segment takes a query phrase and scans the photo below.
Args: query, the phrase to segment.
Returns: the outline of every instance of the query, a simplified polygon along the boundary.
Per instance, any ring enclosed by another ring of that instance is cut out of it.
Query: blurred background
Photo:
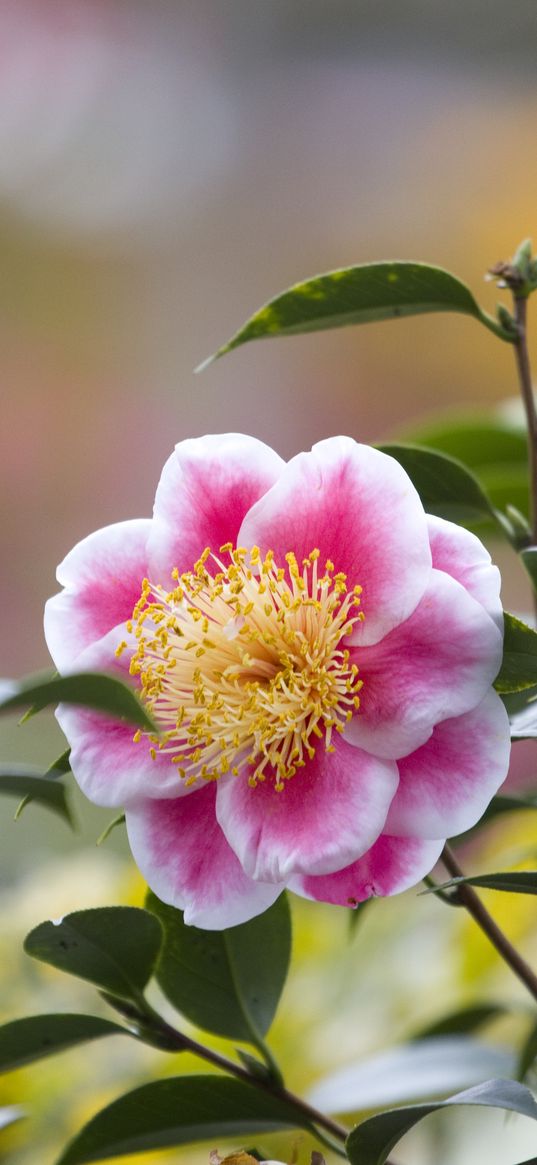
[[[499,295],[482,275],[493,264],[536,228],[537,8],[531,0],[281,0],[0,0],[0,324],[2,567],[2,676],[18,676],[50,665],[41,629],[43,601],[55,590],[55,566],[78,539],[106,523],[149,514],[161,466],[177,440],[206,432],[241,430],[257,435],[288,456],[338,431],[372,442],[410,432],[440,411],[501,411],[517,388],[510,348],[463,316],[441,316],[250,345],[196,376],[192,371],[264,301],[299,279],[336,267],[386,258],[417,259],[448,267],[465,280],[490,311]],[[76,802],[80,832],[72,838],[63,822],[32,806],[14,826],[11,800],[0,804],[6,1014],[70,1006],[78,989],[21,962],[21,934],[50,913],[140,896],[119,830],[97,854],[94,845],[103,816]],[[374,962],[357,968],[358,944],[348,951],[329,991],[326,967],[346,923],[329,914],[320,940],[311,910],[303,908],[303,964],[291,993],[282,1045],[306,1035],[312,1012],[303,1008],[295,1029],[289,1018],[309,983],[309,1009],[322,998],[332,1017],[323,1040],[303,1046],[310,1076],[297,1067],[295,1084],[354,1053],[339,1042],[351,1015],[360,1029],[359,1052],[386,1046],[410,1027],[411,1013],[435,1010],[431,984],[416,982],[416,960],[402,973],[394,953],[398,985],[387,1012]],[[33,1122],[3,1135],[7,1161],[30,1165],[96,1107],[95,1080],[109,1097],[148,1072],[149,1051],[136,1062],[93,1049],[8,1078],[8,1101],[30,1094]],[[63,747],[51,719],[20,728],[6,720],[0,735],[3,757],[48,764]],[[440,948],[457,999],[478,990],[491,969],[483,951],[472,970],[458,945],[465,926],[443,915]],[[401,1162],[465,1165],[472,1161],[472,1137],[449,1140],[441,1126],[434,1150],[421,1132]],[[440,906],[418,900],[409,940],[420,961]],[[514,1140],[488,1133],[488,1116],[480,1132],[483,1157],[493,1165],[515,1159]],[[536,840],[512,825],[494,834],[498,854],[526,855]],[[521,577],[501,549],[507,604],[523,610],[528,598]],[[397,931],[398,906],[387,902],[377,935],[380,946]],[[521,747],[514,777],[533,780],[533,754]],[[520,908],[520,934],[532,931],[531,900]],[[361,977],[369,1018],[348,983]],[[206,1162],[206,1151],[190,1150],[169,1159]],[[57,1092],[71,1073],[76,1103]],[[524,1130],[519,1157],[536,1149]],[[307,952],[324,952],[315,970]],[[58,1109],[50,1119],[51,1092]]]

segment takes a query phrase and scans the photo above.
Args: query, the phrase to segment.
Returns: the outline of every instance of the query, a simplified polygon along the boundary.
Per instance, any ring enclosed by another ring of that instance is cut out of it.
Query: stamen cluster
[[[362,681],[343,641],[364,616],[360,609],[361,586],[347,587],[347,578],[328,560],[319,574],[319,550],[313,549],[300,568],[294,553],[285,554],[286,568],[277,564],[270,549],[263,558],[256,545],[251,550],[226,543],[217,556],[207,547],[191,572],[173,573],[176,586],[169,592],[145,578],[140,599],[126,628],[135,643],[129,671],[139,678],[142,696],[160,729],[160,735],[148,737],[152,756],[165,751],[187,784],[245,773],[251,788],[269,778],[278,792],[314,755],[322,740],[327,752],[335,751],[332,738],[359,709]],[[125,641],[117,649],[118,656],[128,647]]]

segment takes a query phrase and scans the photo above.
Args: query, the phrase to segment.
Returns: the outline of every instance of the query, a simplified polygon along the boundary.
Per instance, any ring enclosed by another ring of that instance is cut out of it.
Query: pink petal
[[[120,807],[140,798],[178,797],[190,792],[171,763],[170,756],[157,750],[154,761],[150,753],[150,743],[144,735],[137,743],[133,741],[135,727],[95,711],[60,703],[56,715],[71,747],[70,763],[77,782],[87,797],[96,804],[111,807]],[[115,648],[123,636],[119,627],[81,653],[76,666],[82,671],[104,671],[132,684],[128,674],[128,653],[116,659]]]
[[[115,524],[95,532],[76,545],[58,567],[57,579],[66,588],[47,602],[45,610],[45,634],[48,647],[57,668],[62,672],[72,670],[80,654],[87,646],[101,638],[112,628],[128,620],[140,596],[142,581],[148,570],[146,546],[152,523],[149,519],[140,519]]]
[[[161,900],[184,910],[185,923],[208,929],[219,930],[243,923],[267,909],[281,893],[283,886],[256,883],[246,876],[217,823],[214,810],[215,788],[212,783],[180,800],[143,801],[127,810],[126,817],[129,840],[135,861],[151,888]]]
[[[149,544],[155,582],[163,582],[175,566],[182,572],[191,569],[207,545],[218,554],[220,546],[229,541],[237,545],[239,527],[247,511],[276,481],[285,464],[273,450],[259,440],[239,434],[220,434],[181,442],[164,466],[155,499],[154,524]]]
[[[502,634],[480,605],[452,577],[434,569],[424,597],[411,617],[376,646],[357,649],[354,654],[363,682],[360,709],[345,729],[345,736],[350,742],[377,755],[395,758],[407,755],[427,741],[435,724],[468,711],[481,702],[498,672],[502,656]]]
[[[397,769],[395,764],[380,760],[348,745],[338,736],[335,753],[327,753],[321,741],[314,758],[277,792],[270,778],[252,789],[245,778],[233,778],[220,783],[217,792],[217,817],[229,843],[249,876],[264,881],[279,882],[296,873],[326,873],[351,862],[366,850],[382,831],[390,803],[397,787]]]
[[[398,762],[400,784],[389,811],[385,829],[390,833],[425,838],[442,838],[453,836],[470,828],[477,822],[507,776],[510,752],[510,733],[507,713],[499,696],[492,689],[477,707],[470,712],[444,721],[436,726],[429,741],[419,749]]]
[[[289,462],[273,487],[246,515],[238,537],[243,546],[259,545],[263,553],[272,548],[277,562],[283,563],[286,552],[293,551],[299,562],[315,548],[320,549],[322,565],[328,557],[334,562],[337,571],[344,571],[351,586],[359,584],[363,587],[362,605],[366,621],[357,625],[348,642],[374,643],[412,613],[423,593],[429,577],[431,559],[425,516],[419,497],[406,473],[394,459],[370,447],[358,444],[349,438],[337,437],[317,443],[310,453],[301,453]]]
[[[500,594],[501,579],[499,570],[492,563],[489,553],[477,537],[460,526],[436,516],[427,515],[430,542],[433,559],[433,567],[449,574],[464,586],[467,591],[484,607],[500,628],[503,628],[503,615]]]
[[[372,847],[359,860],[339,871],[322,877],[310,877],[294,878],[289,885],[292,890],[305,897],[342,906],[353,906],[373,896],[390,896],[401,892],[415,885],[433,868],[441,853],[444,842],[390,836],[382,834]]]

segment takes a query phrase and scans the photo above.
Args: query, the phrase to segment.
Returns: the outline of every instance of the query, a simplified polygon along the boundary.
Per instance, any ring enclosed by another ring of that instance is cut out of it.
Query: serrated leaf
[[[456,1034],[469,1034],[479,1029],[492,1020],[505,1014],[506,1009],[503,1005],[485,1003],[454,1010],[446,1014],[422,1028],[412,1039],[419,1040],[440,1036]]]
[[[537,684],[537,632],[514,616],[504,611],[504,637],[503,656],[500,671],[495,681],[494,686],[498,692],[507,694],[522,691]]]
[[[492,1107],[515,1112],[537,1121],[537,1105],[528,1089],[516,1081],[508,1080],[492,1080],[454,1095],[443,1101],[404,1107],[380,1113],[364,1121],[351,1132],[345,1144],[351,1165],[384,1165],[390,1152],[402,1137],[422,1119],[432,1113],[458,1105]]]
[[[410,1042],[344,1066],[318,1082],[308,1097],[309,1102],[316,1108],[328,1113],[349,1112],[371,1109],[405,1101],[429,1099],[455,1089],[459,1089],[480,1083],[491,1076],[511,1076],[515,1069],[515,1058],[511,1050],[482,1043],[465,1035],[445,1034]]]
[[[221,931],[208,931],[185,925],[181,911],[163,904],[150,891],[145,905],[161,920],[165,936],[155,974],[160,987],[171,1003],[194,1024],[213,1033],[236,1040],[245,1040],[256,1044],[270,1027],[288,971],[291,945],[291,925],[288,903],[284,894],[264,913],[244,924]]]
[[[0,1072],[7,1072],[31,1062],[62,1051],[81,1043],[111,1035],[130,1035],[126,1029],[108,1020],[90,1015],[59,1013],[28,1017],[10,1022],[0,1027]]]
[[[84,672],[61,677],[35,677],[16,685],[16,690],[0,703],[0,712],[7,712],[20,707],[32,706],[32,711],[40,711],[50,705],[55,705],[61,702],[87,707],[128,722],[148,730],[154,730],[153,722],[138,698],[134,690],[113,676],[99,673]]]
[[[521,1049],[516,1075],[518,1080],[523,1082],[528,1075],[534,1064],[537,1058],[537,1023],[531,1029]]]
[[[162,929],[156,917],[147,911],[132,907],[106,907],[71,913],[58,922],[44,922],[31,931],[23,945],[28,954],[59,969],[88,981],[110,994],[138,1002],[155,966],[162,940]]]
[[[467,884],[481,888],[513,893],[537,894],[537,871],[525,871],[504,872],[464,877],[457,877],[421,893],[435,893],[456,887],[462,884]]]
[[[42,775],[39,770],[20,765],[0,765],[0,794],[28,799],[35,801],[56,813],[72,826],[73,822],[66,795],[66,788],[55,779]]]
[[[415,486],[426,512],[460,523],[470,524],[484,518],[496,520],[496,513],[478,481],[462,463],[442,453],[416,446],[390,443],[379,446],[380,450],[396,459],[403,467]]]
[[[202,369],[219,357],[251,340],[304,333],[434,312],[453,312],[465,314],[480,321],[502,338],[511,342],[514,338],[480,308],[468,287],[450,273],[436,266],[406,261],[388,261],[359,265],[328,272],[296,284],[272,299],[250,317],[237,333],[197,370]]]
[[[296,1128],[311,1129],[302,1112],[290,1103],[239,1080],[213,1075],[197,1075],[165,1079],[145,1085],[121,1097],[96,1115],[74,1139],[61,1156],[56,1165],[82,1165],[87,1162],[206,1140],[217,1142],[226,1137],[235,1136],[246,1137],[257,1133]]]

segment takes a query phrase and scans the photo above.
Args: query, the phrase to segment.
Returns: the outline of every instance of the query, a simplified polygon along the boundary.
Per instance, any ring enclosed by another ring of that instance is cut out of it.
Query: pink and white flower
[[[120,523],[94,533],[76,546],[57,570],[63,590],[46,604],[45,629],[50,650],[59,671],[102,670],[133,678],[160,731],[152,737],[85,709],[60,706],[57,715],[71,746],[71,767],[82,789],[98,805],[125,808],[129,839],[136,862],[158,897],[185,910],[186,921],[211,930],[238,924],[265,910],[286,886],[307,897],[351,907],[373,895],[392,895],[415,884],[434,866],[446,838],[473,826],[507,775],[510,732],[503,704],[492,687],[503,654],[499,574],[479,540],[459,526],[427,515],[409,478],[395,459],[345,437],[325,440],[287,462],[258,440],[232,433],[181,442],[165,465],[157,491],[153,518]]]

